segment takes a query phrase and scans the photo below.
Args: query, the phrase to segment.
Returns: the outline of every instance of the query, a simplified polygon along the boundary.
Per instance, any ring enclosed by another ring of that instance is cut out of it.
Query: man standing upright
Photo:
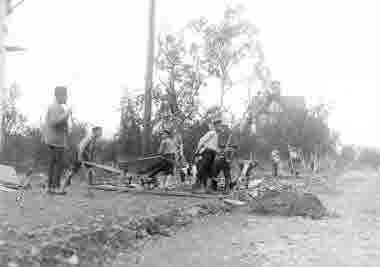
[[[68,121],[72,111],[66,106],[67,98],[67,88],[63,86],[58,86],[55,88],[54,101],[48,108],[46,115],[44,127],[44,142],[48,145],[50,152],[50,157],[48,173],[48,193],[55,194],[65,193],[59,190],[60,186],[60,179],[65,167],[65,162],[64,153],[67,146],[68,130]]]

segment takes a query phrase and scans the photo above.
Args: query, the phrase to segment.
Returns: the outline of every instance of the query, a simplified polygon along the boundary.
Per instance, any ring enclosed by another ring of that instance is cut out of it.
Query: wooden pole
[[[3,105],[2,105],[4,100],[5,94],[5,52],[6,54],[4,42],[6,33],[5,22],[6,15],[7,11],[8,1],[6,0],[0,0],[0,105],[1,103],[0,110],[0,155],[2,154],[3,150],[3,133],[2,128]]]
[[[142,154],[147,155],[150,151],[150,144],[152,127],[151,126],[152,101],[153,74],[154,56],[155,29],[155,0],[150,0],[149,10],[148,27],[148,38],[147,53],[146,66],[145,87],[144,110],[143,130],[142,147]]]

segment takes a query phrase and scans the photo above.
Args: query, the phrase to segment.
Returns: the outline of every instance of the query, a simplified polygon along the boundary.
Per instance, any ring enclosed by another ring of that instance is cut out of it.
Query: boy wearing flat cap
[[[67,147],[68,129],[69,125],[67,124],[72,113],[71,109],[66,107],[67,97],[67,88],[63,86],[56,86],[54,94],[55,100],[48,108],[46,115],[44,127],[44,142],[48,145],[50,153],[50,157],[48,175],[48,193],[55,194],[59,194],[61,193],[59,189],[61,176],[65,167],[65,151]]]
[[[157,173],[163,172],[165,176],[163,183],[162,182],[163,187],[167,187],[169,182],[174,175],[174,169],[175,155],[177,148],[175,141],[173,138],[170,130],[164,130],[161,135],[162,135],[162,140],[159,149],[158,154],[162,155],[164,159],[152,168],[153,172],[147,177],[153,179],[155,184],[158,185],[158,181],[156,177]]]

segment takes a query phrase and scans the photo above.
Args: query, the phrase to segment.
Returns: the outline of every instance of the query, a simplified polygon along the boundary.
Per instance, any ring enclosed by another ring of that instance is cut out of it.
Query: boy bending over
[[[71,180],[73,176],[75,176],[84,166],[85,170],[86,180],[88,180],[89,185],[93,185],[93,172],[92,168],[84,163],[83,162],[87,161],[91,162],[95,161],[96,157],[96,149],[99,141],[102,136],[102,127],[93,127],[91,133],[91,134],[85,137],[80,143],[78,147],[78,151],[74,160],[74,163],[65,182],[63,184],[63,191],[67,186],[71,185]]]

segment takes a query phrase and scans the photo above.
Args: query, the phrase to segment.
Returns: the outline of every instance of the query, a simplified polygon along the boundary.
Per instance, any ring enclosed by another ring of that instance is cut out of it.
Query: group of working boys
[[[181,178],[181,182],[184,182],[185,175],[195,176],[196,180],[193,186],[193,190],[199,193],[212,192],[217,190],[217,182],[214,178],[218,176],[219,172],[223,172],[225,179],[225,191],[228,192],[231,187],[231,182],[230,165],[224,154],[219,152],[225,149],[225,145],[221,145],[220,135],[224,126],[221,120],[215,120],[212,125],[211,129],[200,139],[195,154],[194,161],[195,171],[192,173],[192,168],[188,165],[185,172],[179,165],[183,167],[188,164],[183,162],[184,158],[181,148],[182,143],[173,134],[170,130],[164,130],[162,133],[162,141],[158,152],[162,156],[162,160],[155,165],[152,166],[146,173],[151,173],[147,176],[153,180],[153,183],[157,186],[168,187],[172,177]],[[164,178],[161,184],[156,176],[158,173],[162,173]],[[174,170],[179,168],[179,172],[175,175]],[[179,182],[175,178],[174,183]],[[177,156],[179,153],[180,157]]]
[[[71,182],[71,178],[79,172],[82,167],[85,167],[88,180],[91,185],[93,177],[91,167],[85,163],[95,160],[95,150],[97,142],[102,135],[102,128],[98,126],[93,128],[90,135],[83,139],[78,148],[74,161],[69,166],[66,158],[65,153],[68,143],[68,138],[69,124],[72,113],[72,109],[67,107],[67,88],[63,86],[59,86],[55,88],[54,97],[54,101],[48,108],[46,115],[43,132],[44,140],[49,147],[50,155],[48,178],[47,192],[51,194],[66,194],[65,189]],[[223,171],[226,179],[225,190],[228,192],[231,187],[231,178],[229,164],[225,157],[216,157],[223,148],[220,142],[219,136],[222,131],[224,126],[221,120],[217,120],[213,122],[212,128],[200,139],[195,155],[196,169],[196,181],[194,185],[194,190],[199,192],[216,190],[217,184],[212,178],[217,176],[218,172]],[[162,132],[162,139],[158,154],[162,155],[163,160],[151,168],[149,176],[158,184],[157,174],[163,172],[166,178],[163,182],[164,187],[169,183],[167,177],[174,176],[174,171],[178,166],[178,162],[184,162],[182,139],[168,130]],[[70,170],[68,177],[62,183],[61,178],[66,169]],[[183,181],[184,173],[182,172],[180,176]]]

